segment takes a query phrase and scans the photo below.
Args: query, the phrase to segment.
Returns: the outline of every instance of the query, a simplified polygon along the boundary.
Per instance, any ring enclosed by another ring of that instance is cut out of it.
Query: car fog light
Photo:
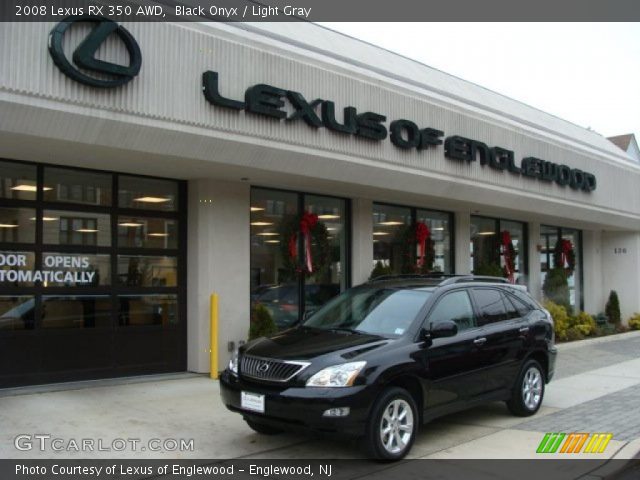
[[[348,416],[350,412],[350,408],[348,407],[343,407],[339,408],[333,408],[326,410],[323,414],[324,417],[343,417]]]

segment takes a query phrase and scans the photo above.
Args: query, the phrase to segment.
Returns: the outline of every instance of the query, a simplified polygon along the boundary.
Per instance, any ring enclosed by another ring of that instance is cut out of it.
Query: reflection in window
[[[443,297],[429,315],[428,322],[431,327],[447,321],[452,321],[456,323],[459,331],[475,327],[473,311],[467,291],[457,291],[448,294]]]
[[[23,164],[15,162],[0,161],[0,198],[16,199],[21,200],[35,200],[37,191],[36,185],[37,173],[36,166],[32,165]]]
[[[45,287],[63,286],[68,287],[93,287],[111,284],[111,274],[110,255],[75,254],[47,252],[43,254],[43,270],[48,270],[53,272],[54,281],[49,281],[44,284]]]
[[[177,295],[124,295],[118,297],[119,308],[118,312],[119,326],[159,325],[166,326],[178,324]]]
[[[0,297],[0,330],[29,330],[34,328],[35,324],[35,298],[32,296],[10,296],[4,295]]]
[[[10,286],[21,287],[33,286],[34,282],[24,276],[25,272],[33,272],[35,263],[35,252],[13,251],[6,251],[0,251],[0,287]]]
[[[61,211],[45,210],[43,214],[43,244],[70,245],[101,246],[110,246],[111,240],[110,216],[106,214],[72,211]]]
[[[470,237],[471,272],[478,275],[503,276],[499,258],[499,242],[496,219],[475,216],[471,216]]]
[[[111,301],[109,296],[92,296],[88,295],[70,296],[47,296],[43,296],[42,315],[42,328],[100,328],[109,327],[111,323]]]
[[[479,314],[478,321],[478,325],[481,326],[492,323],[503,321],[507,319],[507,314],[501,293],[497,290],[491,289],[473,289],[473,295],[475,299]]]
[[[178,224],[176,220],[160,218],[118,217],[118,247],[143,248],[174,249],[178,247]]]
[[[0,243],[35,243],[35,210],[23,208],[0,208]]]
[[[172,257],[138,256],[118,255],[118,285],[150,287],[173,287],[177,286],[177,258]]]
[[[119,175],[118,179],[119,185],[118,199],[120,208],[132,208],[152,210],[175,211],[178,209],[177,201],[178,195],[178,184],[174,181]]]
[[[44,167],[44,201],[53,201],[68,202],[92,205],[100,205],[109,206],[112,202],[112,175],[110,174],[91,172],[80,170],[48,167]]]

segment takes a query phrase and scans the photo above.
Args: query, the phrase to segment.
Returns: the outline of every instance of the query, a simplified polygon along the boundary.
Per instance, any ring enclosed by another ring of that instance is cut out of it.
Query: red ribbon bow
[[[569,254],[573,248],[571,241],[567,239],[562,239],[560,245],[560,255],[561,267],[564,268],[568,265]]]
[[[426,242],[430,235],[430,232],[426,224],[422,222],[417,222],[415,230],[416,239],[418,243],[419,247],[419,253],[418,266],[421,267],[424,265],[425,256],[426,252]]]
[[[301,217],[299,228],[302,234],[305,247],[305,265],[308,272],[312,274],[313,270],[311,248],[311,230],[318,224],[318,215],[306,212]],[[296,259],[298,254],[297,251],[297,243],[298,237],[296,233],[294,233],[289,240],[288,246],[289,254],[292,259]]]
[[[502,231],[501,237],[503,249],[503,253],[505,262],[505,269],[507,276],[510,283],[515,283],[514,272],[515,274],[514,261],[511,255],[511,249],[509,248],[512,244],[512,240],[509,231]]]

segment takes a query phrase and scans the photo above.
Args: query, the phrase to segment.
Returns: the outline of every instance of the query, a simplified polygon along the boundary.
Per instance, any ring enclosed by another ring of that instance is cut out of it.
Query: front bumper
[[[367,420],[372,403],[376,397],[371,386],[359,386],[339,388],[293,387],[268,385],[249,381],[231,374],[230,370],[225,370],[220,378],[220,391],[223,402],[229,410],[242,414],[244,418],[254,422],[291,431],[307,431],[356,437],[364,434]],[[243,409],[241,405],[241,391],[265,395],[265,414]],[[350,414],[344,417],[323,417],[323,413],[329,408],[350,407]]]

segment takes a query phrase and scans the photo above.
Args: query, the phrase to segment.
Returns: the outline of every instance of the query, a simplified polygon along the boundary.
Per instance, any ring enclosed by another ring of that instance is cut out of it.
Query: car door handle
[[[519,329],[519,333],[524,334],[528,332],[529,331],[529,327],[527,325],[526,327],[522,327]]]
[[[480,346],[484,344],[488,340],[484,337],[480,337],[482,338],[478,338],[473,341],[474,344]]]

